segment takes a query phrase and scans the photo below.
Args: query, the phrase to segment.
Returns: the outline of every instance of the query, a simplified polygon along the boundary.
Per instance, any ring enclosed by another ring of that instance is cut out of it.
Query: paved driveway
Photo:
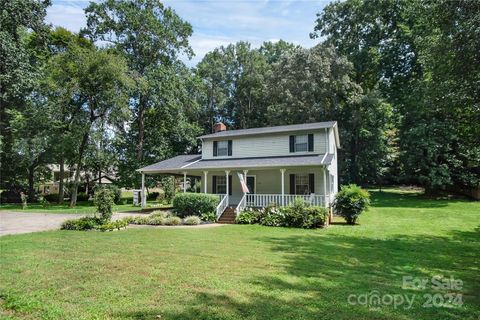
[[[0,236],[12,234],[18,234],[59,229],[63,221],[70,219],[79,218],[84,216],[87,214],[61,214],[16,212],[0,211]],[[117,213],[112,216],[114,220],[129,216],[134,216],[143,215],[145,214],[131,213]]]

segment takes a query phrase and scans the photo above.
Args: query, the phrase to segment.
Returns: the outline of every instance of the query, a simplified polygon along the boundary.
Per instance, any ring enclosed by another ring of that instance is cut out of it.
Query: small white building
[[[235,130],[226,130],[224,123],[217,123],[214,128],[214,133],[198,137],[202,144],[202,153],[194,155],[182,155],[159,162],[140,169],[143,183],[145,174],[157,174],[182,176],[185,182],[190,177],[201,178],[201,192],[219,195],[220,203],[217,209],[217,216],[221,216],[226,208],[234,206],[236,214],[246,207],[264,207],[273,203],[283,207],[299,197],[312,204],[329,207],[338,189],[337,150],[340,146],[337,121],[313,123]]]

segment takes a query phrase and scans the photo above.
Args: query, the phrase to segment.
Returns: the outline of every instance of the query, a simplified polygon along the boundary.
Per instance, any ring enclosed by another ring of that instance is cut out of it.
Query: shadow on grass
[[[177,312],[170,309],[146,310],[120,314],[115,316],[137,319],[330,319],[457,319],[479,318],[480,314],[480,289],[478,280],[480,249],[480,229],[470,232],[453,232],[450,237],[418,236],[397,236],[385,239],[372,239],[359,236],[327,235],[314,232],[285,237],[260,237],[256,239],[259,243],[268,245],[274,253],[282,257],[274,269],[282,271],[259,276],[254,274],[244,281],[250,289],[217,292],[201,288],[187,301],[181,301],[182,306]],[[425,293],[436,293],[430,289],[418,291],[402,288],[403,276],[430,279],[435,275],[441,275],[447,278],[452,276],[463,281],[462,295],[466,306],[459,308],[433,307],[429,308],[423,307]],[[380,295],[389,294],[416,295],[412,309],[405,309],[406,304],[398,307],[384,306],[372,309],[367,306],[351,305],[347,301],[350,294],[366,294],[377,291]],[[220,267],[216,272],[222,272]],[[235,250],[234,243],[231,250]]]

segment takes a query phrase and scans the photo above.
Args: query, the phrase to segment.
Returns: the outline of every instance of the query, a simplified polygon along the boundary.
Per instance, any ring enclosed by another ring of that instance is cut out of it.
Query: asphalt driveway
[[[0,211],[0,236],[35,232],[53,230],[59,229],[63,221],[70,219],[79,218],[84,216],[87,214],[61,214],[22,212],[18,212]],[[114,220],[129,216],[145,215],[146,214],[130,213],[117,213],[112,216]]]

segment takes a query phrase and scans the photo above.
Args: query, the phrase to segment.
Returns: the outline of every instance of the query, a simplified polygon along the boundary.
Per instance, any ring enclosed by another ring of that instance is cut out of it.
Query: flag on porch
[[[237,172],[238,178],[239,176],[240,183],[242,190],[243,193],[249,193],[249,190],[245,180],[244,181],[244,176],[239,172]]]

